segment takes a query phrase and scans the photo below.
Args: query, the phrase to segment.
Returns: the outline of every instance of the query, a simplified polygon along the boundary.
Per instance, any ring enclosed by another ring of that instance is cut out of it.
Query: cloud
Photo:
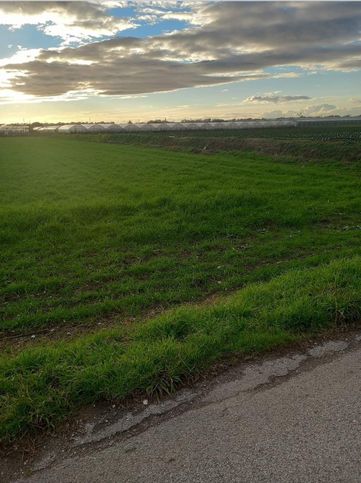
[[[159,22],[170,20],[185,22],[191,24],[198,25],[202,24],[202,16],[197,15],[197,11],[195,8],[196,2],[191,3],[181,2],[177,3],[174,2],[170,3],[163,3],[159,6],[154,6],[154,2],[150,5],[140,3],[136,5],[137,13],[137,19],[146,21],[153,24]]]
[[[79,90],[87,88],[104,95],[133,95],[148,92],[162,92],[189,87],[222,84],[230,81],[227,75],[216,75],[204,74],[201,65],[192,63],[184,64],[174,61],[164,61],[157,59],[148,58],[138,55],[132,55],[124,58],[112,59],[101,63],[81,64],[75,62],[69,63],[54,61],[49,64],[40,60],[36,60],[23,64],[10,64],[5,68],[9,71],[16,71],[17,75],[12,83],[12,89],[36,96],[54,96],[61,95],[69,91]],[[263,74],[249,73],[237,76],[237,80],[248,80],[267,77]]]
[[[145,38],[127,37],[116,37],[71,48],[41,50],[35,60],[24,62],[10,62],[3,68],[11,74],[11,86],[14,91],[36,96],[60,96],[68,92],[88,89],[103,95],[132,95],[272,77],[276,78],[293,76],[295,67],[312,70],[347,69],[360,67],[361,2],[355,2],[238,2],[224,2],[196,4],[184,3],[172,8],[159,2],[152,2],[151,7],[139,7],[140,15],[150,15],[156,18],[186,14],[193,19],[189,28],[168,34]],[[104,7],[97,3],[73,2],[42,2],[42,11],[39,2],[30,2],[31,7],[20,6],[22,14],[42,18],[65,19],[46,24],[41,23],[41,28],[53,31],[60,29],[56,25],[70,25],[71,36],[95,37],[113,33],[122,28],[123,19],[108,16]],[[278,96],[269,97],[255,96],[248,102],[281,102],[307,100],[307,96]]]
[[[107,36],[112,36],[120,31],[136,27],[134,22],[126,18],[117,18],[107,14],[108,2],[96,3],[98,2],[70,1],[0,1],[0,25],[4,25],[14,29],[18,29],[25,25],[36,25],[38,29],[51,36],[59,37],[68,43],[70,42],[87,40]]]
[[[309,106],[304,110],[303,114],[306,115],[323,115],[328,114],[332,111],[333,111],[338,108],[337,107],[336,105],[330,104],[324,103],[326,104],[314,105]]]
[[[274,111],[267,112],[263,114],[263,117],[268,119],[272,119],[284,117],[287,117],[285,112],[281,110],[272,110]],[[288,117],[294,117],[293,113],[292,115]]]
[[[321,117],[333,114],[343,115],[349,112],[344,111],[333,104],[324,103],[322,104],[314,104],[307,106],[299,111],[289,110],[275,110],[268,112],[263,113],[263,117],[267,118],[294,117],[303,116]]]
[[[304,100],[309,100],[312,98],[311,97],[304,95],[286,95],[270,94],[268,95],[252,96],[245,99],[245,102],[252,103],[277,103],[290,102]]]

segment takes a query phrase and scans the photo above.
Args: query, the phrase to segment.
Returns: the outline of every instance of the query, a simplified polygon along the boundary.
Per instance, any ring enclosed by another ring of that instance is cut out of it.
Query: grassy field
[[[122,398],[137,390],[152,392],[171,390],[181,380],[226,355],[260,351],[294,341],[319,330],[358,321],[361,305],[361,265],[358,256],[361,238],[361,186],[357,131],[353,130],[354,141],[341,140],[345,149],[333,149],[332,158],[300,162],[295,158],[283,159],[237,150],[206,154],[152,147],[124,138],[120,141],[85,136],[12,138],[0,138],[0,307],[0,438],[4,441],[52,425],[83,404],[102,399]],[[346,149],[352,149],[352,163],[343,163]],[[308,138],[307,147],[320,145],[320,140]]]
[[[93,141],[122,144],[132,144],[172,149],[191,152],[213,153],[220,152],[233,152],[246,151],[275,156],[278,158],[283,157],[287,160],[291,157],[302,162],[308,162],[314,160],[327,162],[335,160],[347,163],[361,161],[361,125],[347,125],[341,122],[329,125],[267,128],[254,128],[234,130],[207,130],[171,132],[143,132],[103,134],[91,135],[83,134],[76,136],[80,139],[86,139]]]

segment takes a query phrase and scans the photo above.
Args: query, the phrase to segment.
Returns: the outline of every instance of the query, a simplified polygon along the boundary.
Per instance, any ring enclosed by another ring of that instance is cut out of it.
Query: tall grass
[[[304,334],[313,334],[324,329],[359,321],[361,314],[361,257],[356,257],[349,260],[340,260],[319,268],[291,271],[266,283],[253,284],[210,306],[189,306],[170,311],[141,325],[104,331],[68,343],[60,342],[28,349],[15,356],[0,358],[0,437],[4,442],[38,428],[51,426],[79,406],[101,399],[123,398],[138,390],[153,392],[157,390],[167,390],[187,376],[203,369],[222,356],[232,354],[245,354],[268,349],[302,338]]]

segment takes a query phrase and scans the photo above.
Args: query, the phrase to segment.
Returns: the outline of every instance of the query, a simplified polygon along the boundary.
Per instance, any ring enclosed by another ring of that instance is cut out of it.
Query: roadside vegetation
[[[361,184],[356,141],[353,146],[354,163],[343,164],[336,150],[327,162],[301,162],[239,151],[202,154],[145,146],[91,141],[85,137],[71,136],[67,138],[45,137],[0,139],[0,301],[1,305],[0,334],[0,438],[4,441],[51,426],[82,405],[101,399],[120,399],[136,391],[165,392],[224,356],[262,351],[294,341],[326,329],[359,321],[361,304],[361,260],[357,257],[361,239]]]
[[[8,439],[31,430],[51,426],[80,405],[102,399],[118,399],[128,396],[137,390],[145,390],[149,394],[169,392],[183,379],[194,374],[225,355],[259,352],[280,346],[321,330],[359,321],[361,316],[361,258],[357,257],[350,260],[341,260],[324,267],[290,272],[269,282],[250,285],[224,300],[210,306],[186,307],[168,312],[146,323],[129,328],[118,328],[83,337],[73,342],[51,344],[28,349],[13,357],[0,357],[0,438]]]

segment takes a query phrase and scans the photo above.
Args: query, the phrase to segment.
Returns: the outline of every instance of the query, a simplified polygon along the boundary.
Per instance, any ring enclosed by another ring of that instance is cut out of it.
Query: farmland
[[[81,406],[102,399],[121,399],[139,390],[151,394],[167,390],[225,356],[259,352],[296,341],[320,331],[357,322],[361,314],[361,265],[358,257],[361,238],[360,127],[287,129],[222,133],[158,134],[81,135],[0,139],[0,241],[1,245],[0,288],[1,317],[0,324],[0,437],[4,442],[55,424]]]
[[[102,142],[122,144],[132,144],[157,147],[165,147],[182,151],[210,153],[220,152],[249,151],[279,156],[295,157],[304,162],[314,159],[319,160],[357,161],[361,160],[361,130],[360,125],[354,124],[348,125],[343,122],[313,126],[307,125],[295,127],[261,128],[252,129],[180,131],[175,134],[171,132],[152,132],[106,133],[94,135],[82,135],[78,138]]]

